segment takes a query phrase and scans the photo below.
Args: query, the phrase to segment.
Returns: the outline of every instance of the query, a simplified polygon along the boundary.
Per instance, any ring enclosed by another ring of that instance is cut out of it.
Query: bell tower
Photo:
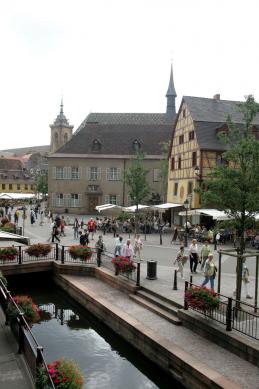
[[[60,112],[55,120],[53,124],[50,124],[51,133],[50,152],[53,153],[63,146],[66,142],[70,140],[72,136],[72,131],[74,126],[69,124],[69,122],[65,116],[63,110],[63,98],[61,101],[60,108]]]

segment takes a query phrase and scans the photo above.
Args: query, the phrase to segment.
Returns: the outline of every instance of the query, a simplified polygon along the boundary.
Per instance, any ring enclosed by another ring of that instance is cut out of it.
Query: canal
[[[60,357],[64,357],[75,360],[83,373],[85,384],[84,388],[91,389],[126,389],[183,388],[163,371],[158,368],[139,352],[78,304],[63,291],[54,284],[49,273],[40,274],[13,276],[8,278],[8,287],[12,295],[23,294],[31,296],[41,311],[41,321],[33,325],[32,330],[38,341],[44,348],[44,353],[48,363]]]

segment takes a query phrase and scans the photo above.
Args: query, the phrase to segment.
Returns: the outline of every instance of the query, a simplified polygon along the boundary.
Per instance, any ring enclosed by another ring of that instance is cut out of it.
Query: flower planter
[[[0,260],[4,261],[9,260],[14,260],[18,254],[18,250],[14,247],[6,247],[4,248],[0,248]]]
[[[29,256],[34,257],[44,257],[48,255],[51,251],[52,250],[52,246],[48,244],[43,244],[37,243],[39,244],[34,244],[29,246],[25,251]]]
[[[24,314],[24,317],[28,324],[32,323],[37,322],[40,320],[40,316],[39,311],[37,307],[33,301],[29,296],[18,295],[12,298],[17,305]],[[11,324],[18,316],[18,311],[12,300],[11,299],[8,303],[6,314]]]
[[[217,294],[213,291],[204,287],[194,287],[187,289],[185,292],[185,300],[188,306],[194,309],[201,311],[205,314],[210,316],[212,311],[217,309],[220,305],[220,300]]]
[[[134,263],[131,259],[121,256],[119,256],[112,259],[112,260],[115,270],[115,274],[116,276],[120,274],[121,273],[127,273],[128,276],[129,274],[133,273],[131,272],[136,270],[136,267]]]
[[[73,259],[81,259],[82,261],[86,261],[91,259],[93,251],[91,247],[78,245],[72,245],[74,246],[70,246],[68,251]]]

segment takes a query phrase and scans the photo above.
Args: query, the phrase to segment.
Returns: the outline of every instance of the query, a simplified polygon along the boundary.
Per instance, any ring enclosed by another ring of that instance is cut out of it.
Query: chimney
[[[213,99],[219,101],[220,99],[220,94],[215,94],[213,97]]]

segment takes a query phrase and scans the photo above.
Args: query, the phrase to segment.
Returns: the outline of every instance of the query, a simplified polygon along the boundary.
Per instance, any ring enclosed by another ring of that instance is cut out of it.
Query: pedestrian
[[[177,265],[178,267],[176,271],[181,273],[181,278],[184,279],[183,272],[184,265],[189,257],[184,254],[184,246],[180,246],[180,249],[178,253],[177,254],[176,258],[174,262],[174,265],[178,264]]]
[[[249,293],[248,288],[248,283],[250,282],[249,277],[249,270],[246,264],[244,263],[243,262],[242,271],[242,280],[244,287],[245,295],[247,299],[252,299],[252,297]]]
[[[87,229],[85,229],[84,232],[83,236],[84,235],[85,244],[88,245],[89,245],[89,233]]]
[[[132,259],[133,253],[133,249],[131,244],[131,240],[129,239],[128,238],[126,242],[123,246],[122,251],[122,255],[127,258],[130,259]]]
[[[139,234],[136,234],[134,241],[134,255],[136,258],[137,256],[139,260],[141,260],[141,256],[140,253],[142,249],[143,245]]]
[[[83,229],[84,225],[84,222],[82,217],[80,224],[81,229]]]
[[[197,240],[195,239],[193,239],[191,244],[189,248],[190,265],[190,269],[191,273],[197,273],[196,268],[197,270],[198,260],[198,249]]]
[[[201,286],[205,286],[209,281],[210,283],[211,288],[214,292],[214,282],[216,275],[217,269],[215,264],[213,260],[213,255],[211,252],[208,256],[208,258],[205,263],[205,269],[204,274],[205,278]]]
[[[41,227],[43,225],[44,221],[44,213],[42,209],[40,212],[40,223],[39,223]]]
[[[97,258],[97,263],[99,267],[101,264],[101,256],[102,254],[105,250],[105,245],[104,245],[102,236],[100,235],[98,238],[98,239],[95,245]]]
[[[56,222],[54,220],[52,230],[52,242],[53,244],[55,239],[59,242],[60,242],[60,238],[58,237],[59,233],[58,227]]]
[[[35,213],[33,209],[31,209],[30,212],[30,221],[32,226],[35,222],[35,218],[36,219]]]
[[[94,238],[95,226],[95,222],[92,217],[91,219],[90,217],[90,219],[87,224],[88,228],[89,234],[91,233],[92,237],[92,241]]]
[[[123,238],[120,236],[119,235],[118,239],[115,244],[115,248],[114,255],[117,256],[121,256]],[[117,239],[116,237],[115,241]]]
[[[85,236],[82,232],[83,231],[79,231],[79,243],[81,246],[85,246],[86,245]]]
[[[201,265],[201,270],[203,270],[205,265],[205,263],[208,258],[208,256],[210,252],[210,248],[208,242],[208,240],[206,240],[205,239],[204,244],[201,249],[200,255]]]
[[[78,239],[78,233],[79,227],[79,223],[77,218],[76,217],[73,224],[74,234],[74,239]]]
[[[60,226],[60,231],[61,229],[60,234],[60,235],[65,236],[65,223],[64,216],[61,217]]]

